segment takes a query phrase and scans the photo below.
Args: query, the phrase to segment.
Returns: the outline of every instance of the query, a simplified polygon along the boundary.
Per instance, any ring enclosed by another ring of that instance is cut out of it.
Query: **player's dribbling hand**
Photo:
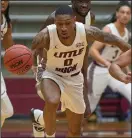
[[[111,64],[109,61],[106,61],[105,64],[107,68],[109,68]]]
[[[131,73],[130,71],[128,74],[123,76],[122,79],[122,83],[123,81],[126,85],[127,84],[132,82]]]
[[[40,65],[39,65],[37,69],[37,73],[36,76],[38,81],[41,81],[42,75],[45,69]]]
[[[32,68],[31,68],[34,74],[35,76],[37,72],[37,66],[32,66]]]

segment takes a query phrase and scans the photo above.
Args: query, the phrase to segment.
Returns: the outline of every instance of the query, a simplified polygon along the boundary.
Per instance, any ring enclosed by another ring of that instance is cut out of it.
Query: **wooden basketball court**
[[[100,137],[103,138],[112,138],[122,137],[127,138],[131,137],[131,123],[123,122],[117,123],[113,122],[115,123],[87,123],[84,128],[83,133],[83,137],[94,138]],[[9,137],[18,138],[31,138],[33,137],[32,132],[32,128],[31,121],[29,120],[16,120],[12,119],[14,120],[7,120],[2,129],[2,138],[11,138]],[[57,128],[56,137],[65,137],[67,133],[67,122],[65,121],[57,121]]]

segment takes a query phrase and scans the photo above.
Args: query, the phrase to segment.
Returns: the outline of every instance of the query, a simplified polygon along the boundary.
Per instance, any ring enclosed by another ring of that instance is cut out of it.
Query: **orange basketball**
[[[4,59],[4,64],[7,70],[13,73],[13,74],[17,74],[20,75],[24,74],[30,70],[32,66],[33,60],[32,53],[30,49],[23,45],[17,44],[15,45],[14,45],[6,50],[5,52]]]

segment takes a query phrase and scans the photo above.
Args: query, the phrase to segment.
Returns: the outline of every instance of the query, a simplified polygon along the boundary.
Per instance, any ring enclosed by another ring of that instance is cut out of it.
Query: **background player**
[[[72,0],[71,3],[72,4],[71,6],[73,10],[74,14],[76,17],[76,21],[80,22],[84,24],[88,25],[88,26],[93,24],[95,20],[95,16],[91,10],[91,0]],[[35,137],[43,137],[44,135],[43,131],[44,127],[43,120],[43,112],[41,110],[37,109],[33,109],[32,108],[31,113],[33,124],[33,132]],[[86,85],[87,83],[87,76],[88,60],[88,52],[87,52],[86,51],[84,63],[83,67],[82,72],[85,78]],[[55,10],[48,18],[45,22],[41,30],[47,26],[47,25],[54,24],[55,12]],[[57,111],[57,119],[60,119],[58,120],[65,118],[66,116],[65,112]],[[33,70],[36,70],[37,66],[37,61],[36,59],[36,64]],[[38,89],[38,94],[42,93],[41,92],[39,88]],[[87,89],[85,89],[84,94],[87,93]],[[86,98],[85,101],[87,104],[88,106],[88,102]],[[86,112],[86,117],[90,114]],[[84,99],[86,96],[85,94]],[[42,51],[41,49],[40,51]],[[88,51],[88,48],[87,50]],[[39,83],[38,84],[39,86]]]
[[[131,83],[132,79],[131,78],[131,72],[130,72],[127,74],[124,73],[122,69],[127,66],[131,64],[131,55],[132,57],[131,49],[121,55],[116,61],[112,63],[109,69],[109,73],[116,79],[127,84],[127,83]]]
[[[8,1],[4,1],[2,0],[1,3],[1,38],[2,46],[3,46],[5,50],[12,46],[13,46],[14,43],[12,37],[12,30],[11,23],[9,15],[9,3]],[[2,127],[5,120],[7,118],[11,117],[13,114],[13,108],[9,98],[6,92],[6,88],[2,73],[1,74],[1,127]]]
[[[106,87],[109,86],[114,92],[118,92],[117,91],[123,95],[127,98],[130,103],[131,101],[131,85],[130,83],[128,84],[127,85],[117,80],[110,76],[108,69],[112,62],[116,60],[122,52],[119,48],[114,45],[109,45],[96,41],[95,41],[91,47],[90,51],[89,52],[92,57],[94,60],[91,64],[88,69],[89,91],[88,97],[89,99],[91,109],[92,113],[95,109],[100,99],[103,92],[105,92]],[[129,22],[131,17],[131,7],[129,3],[127,2],[120,2],[117,6],[116,12],[113,17],[110,24],[106,25],[103,29],[104,32],[108,32],[113,34],[119,37],[123,40],[127,42],[128,42],[129,38],[129,33],[126,27],[126,26]]]
[[[81,123],[85,109],[85,106],[83,96],[83,86],[83,82],[81,78],[75,78],[80,76],[78,71],[80,70],[83,64],[83,60],[85,52],[85,46],[87,46],[87,42],[95,40],[114,45],[116,45],[124,51],[128,50],[128,46],[131,46],[117,37],[108,33],[104,33],[104,32],[95,27],[85,26],[81,23],[75,23],[75,17],[70,7],[67,6],[59,8],[56,12],[55,21],[56,25],[49,26],[43,30],[34,38],[32,48],[35,55],[40,49],[44,48],[44,55],[42,58],[47,60],[46,69],[43,73],[41,83],[41,90],[44,100],[45,98],[44,116],[46,135],[52,137],[56,136],[55,135],[56,111],[61,98],[62,106],[62,110],[66,110],[66,114],[68,118],[68,127],[69,129],[68,136],[79,136],[80,134]],[[68,72],[64,73],[69,67],[73,67],[71,62],[66,62],[67,67],[63,69],[64,65],[63,64],[64,60],[61,53],[67,53],[75,51],[79,48],[82,47],[80,52],[72,55],[70,53],[70,57],[75,56],[77,57],[72,59],[73,63],[77,63],[77,68],[73,71]],[[59,57],[60,62],[57,62]],[[56,62],[52,60],[57,60]],[[59,94],[61,90],[61,95]],[[76,44],[79,43],[79,47],[78,44]]]

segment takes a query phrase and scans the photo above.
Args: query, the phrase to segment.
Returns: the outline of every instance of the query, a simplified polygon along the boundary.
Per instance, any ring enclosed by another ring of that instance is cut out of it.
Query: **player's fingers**
[[[127,75],[131,76],[132,75],[131,72],[127,72],[129,73]]]

